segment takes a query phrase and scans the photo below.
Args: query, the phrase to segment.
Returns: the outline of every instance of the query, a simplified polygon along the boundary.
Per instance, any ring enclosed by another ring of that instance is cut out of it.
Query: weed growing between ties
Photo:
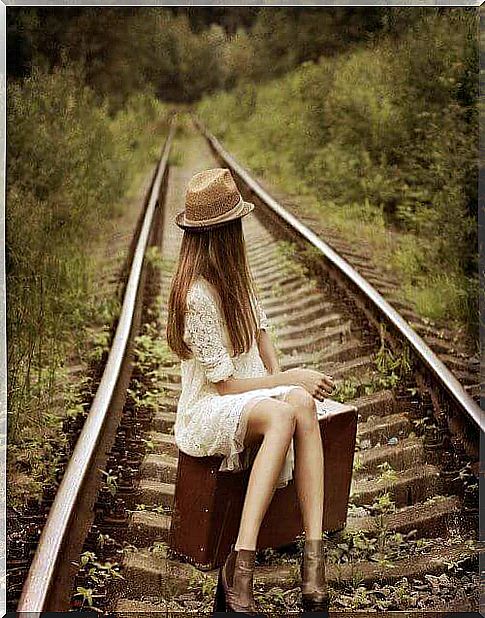
[[[375,610],[435,609],[446,606],[446,602],[478,602],[478,576],[469,573],[469,559],[463,550],[463,558],[446,565],[447,571],[439,576],[427,575],[422,578],[399,578],[391,583],[385,581],[385,572],[392,574],[398,560],[426,557],[435,546],[446,547],[461,546],[476,551],[476,540],[458,532],[446,538],[431,539],[418,537],[416,529],[404,534],[389,529],[387,518],[397,510],[389,490],[383,489],[372,504],[361,506],[349,505],[349,518],[374,516],[374,530],[365,533],[357,528],[325,535],[327,542],[327,577],[330,582],[331,604],[333,610]],[[290,552],[269,549],[258,552],[258,563],[282,569],[288,575],[285,590],[271,590],[260,595],[268,611],[297,611],[299,598],[298,575],[304,540],[301,536]],[[363,563],[378,565],[383,577],[382,581],[366,582],[362,573]],[[397,474],[388,463],[380,465],[379,481],[384,485],[397,478]],[[436,504],[447,498],[443,496],[435,496],[429,501]]]
[[[74,595],[74,609],[81,610],[91,610],[100,611],[97,606],[100,599],[105,599],[110,582],[114,580],[123,579],[118,564],[109,562],[101,562],[93,552],[86,551],[81,556],[79,564],[79,574],[85,581],[85,586],[76,586],[76,591]]]
[[[464,546],[469,550],[476,550],[476,541],[458,533],[446,538],[431,539],[418,537],[416,529],[404,534],[389,529],[386,518],[395,512],[396,507],[389,490],[383,489],[372,504],[358,507],[351,504],[349,508],[349,517],[374,516],[376,528],[366,533],[357,529],[346,530],[340,533],[324,535],[327,541],[327,573],[332,611],[367,610],[371,611],[436,610],[446,607],[446,603],[478,603],[478,575],[470,574],[469,559],[463,551],[463,558],[446,564],[446,572],[439,575],[430,574],[420,578],[401,577],[389,583],[384,580],[386,571],[391,573],[399,560],[425,558],[437,544],[442,547]],[[301,611],[301,599],[299,570],[304,540],[302,535],[293,546],[284,550],[268,548],[257,553],[257,566],[270,566],[278,572],[279,585],[263,585],[255,578],[255,597],[261,611],[269,615],[278,615]],[[216,586],[216,576],[191,567],[191,575],[187,592],[162,599],[165,606],[174,612],[211,612]],[[384,578],[371,582],[364,580],[361,569],[363,564],[377,564]],[[397,474],[388,463],[380,465],[379,480],[385,485],[396,478]],[[152,550],[162,556],[166,556],[166,544],[161,544],[161,548],[155,546]],[[429,500],[436,504],[447,497],[435,496]]]
[[[385,337],[385,327],[381,324],[380,339],[380,346],[378,350],[374,355],[373,360],[374,370],[370,375],[362,379],[344,379],[338,384],[332,396],[333,399],[343,403],[364,395],[369,395],[387,389],[398,389],[404,381],[412,375],[412,365],[408,347],[404,346],[400,353],[394,351],[386,344]]]
[[[141,332],[135,339],[135,353],[136,363],[128,393],[130,402],[135,412],[151,417],[160,409],[167,391],[163,385],[167,380],[166,368],[174,365],[178,361],[161,335],[162,324],[160,318],[165,308],[166,301],[161,295],[157,295],[152,305],[146,309],[147,320],[143,325]],[[157,248],[153,247],[147,253],[147,260],[160,276],[163,272],[171,272],[172,264],[164,259]],[[148,447],[152,446],[148,438],[144,438],[144,442]]]

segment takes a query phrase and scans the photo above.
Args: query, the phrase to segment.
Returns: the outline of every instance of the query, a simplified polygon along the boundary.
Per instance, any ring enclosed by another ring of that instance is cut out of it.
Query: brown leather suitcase
[[[187,561],[203,571],[216,568],[223,563],[237,535],[250,469],[239,472],[218,472],[222,457],[193,457],[180,452],[179,458],[173,510],[169,540],[171,555]],[[339,530],[345,527],[352,472],[357,423],[357,411],[355,407],[334,402],[333,410],[320,419],[320,428],[323,442],[325,470],[324,513],[323,529],[327,531]],[[261,527],[258,539],[258,549],[279,547],[292,543],[303,530],[301,516],[293,480],[287,486],[276,490]]]

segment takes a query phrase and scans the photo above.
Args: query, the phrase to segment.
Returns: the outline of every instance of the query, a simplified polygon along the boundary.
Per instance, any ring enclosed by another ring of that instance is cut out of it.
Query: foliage
[[[366,44],[353,45],[335,55],[324,54],[262,85],[241,80],[233,90],[204,97],[198,106],[199,117],[254,171],[276,182],[285,190],[310,197],[311,211],[357,243],[363,238],[375,248],[378,256],[401,276],[403,293],[428,317],[462,320],[477,335],[478,308],[476,210],[478,112],[477,107],[477,11],[458,10],[427,10],[398,33],[395,28],[403,13]]]
[[[118,563],[107,562],[103,563],[98,560],[96,555],[93,552],[87,551],[81,554],[79,566],[79,573],[85,577],[87,582],[87,587],[77,587],[75,595],[81,597],[83,606],[87,605],[91,609],[100,611],[94,604],[94,599],[105,596],[107,584],[116,579],[124,579],[120,572],[120,567]]]
[[[149,7],[126,8],[120,7],[73,7],[68,11],[54,11],[48,8],[14,8],[7,15],[8,65],[9,76],[24,77],[33,64],[49,70],[63,61],[79,63],[85,68],[87,83],[101,99],[109,95],[111,109],[121,109],[132,94],[139,92],[152,92],[165,101],[194,101],[203,94],[222,88],[231,88],[240,81],[261,80],[286,72],[306,60],[316,60],[319,56],[340,54],[351,45],[364,40],[379,30],[391,30],[395,27],[380,8],[351,8],[333,7],[331,11],[316,8],[270,7],[211,7],[171,8]],[[413,22],[418,11],[407,11],[408,24]]]
[[[168,514],[171,512],[171,508],[168,506],[164,505],[150,506],[143,504],[137,504],[136,507],[136,511],[146,511],[161,514]]]
[[[8,135],[6,233],[9,438],[11,447],[18,447],[16,469],[21,473],[24,448],[30,450],[30,459],[39,459],[34,470],[29,463],[32,482],[46,482],[57,465],[49,453],[48,441],[57,451],[65,439],[61,432],[62,417],[69,413],[69,391],[73,384],[65,379],[62,369],[66,356],[75,356],[88,362],[97,362],[107,350],[112,325],[120,310],[119,298],[103,299],[100,294],[94,295],[98,267],[93,251],[102,242],[103,236],[122,211],[119,203],[140,181],[140,170],[146,175],[147,168],[155,162],[165,126],[166,108],[149,95],[136,94],[118,114],[109,114],[107,102],[99,103],[91,89],[84,84],[85,75],[79,67],[74,65],[47,72],[37,67],[22,81],[9,81],[7,120]],[[39,426],[48,427],[49,441],[36,439]],[[52,423],[48,419],[49,414],[55,414]]]
[[[151,553],[162,558],[166,558],[168,549],[168,544],[165,542],[160,541],[156,541],[150,546],[149,550]]]
[[[107,471],[101,470],[101,472],[104,478],[104,481],[108,490],[112,496],[116,495],[118,488],[118,477],[115,475],[113,475],[111,470]]]
[[[391,389],[397,387],[401,381],[409,375],[411,370],[411,365],[408,348],[405,346],[399,354],[393,351],[386,345],[384,337],[384,327],[381,325],[381,342],[380,347],[373,358],[373,362],[375,370],[370,374],[356,379],[345,379],[338,383],[332,396],[337,401],[344,403],[361,396],[368,395],[378,392],[384,389]]]
[[[216,591],[217,583],[216,578],[193,567],[192,567],[188,585],[188,591],[194,591],[200,599],[201,603],[200,612],[210,612],[213,606],[215,591]]]
[[[378,387],[387,388],[396,386],[399,381],[410,375],[412,368],[408,347],[405,343],[402,350],[399,354],[391,349],[386,345],[385,332],[385,326],[381,323],[380,332],[380,345],[379,349],[375,355],[374,361],[378,375],[375,379]]]
[[[166,391],[163,384],[167,379],[165,368],[174,366],[176,359],[164,340],[160,336],[160,322],[156,320],[144,322],[141,334],[135,337],[135,352],[136,367],[143,377],[143,381],[132,379],[132,386],[127,392],[135,409],[156,412],[162,403],[162,398]],[[155,319],[160,312],[163,297],[159,294],[154,304]],[[153,449],[153,444],[148,441],[147,446]]]

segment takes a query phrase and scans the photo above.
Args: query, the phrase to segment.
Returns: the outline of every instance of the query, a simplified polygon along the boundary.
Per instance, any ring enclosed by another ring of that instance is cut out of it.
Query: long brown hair
[[[235,355],[248,351],[256,334],[257,320],[250,298],[255,292],[255,285],[248,265],[241,219],[239,218],[220,226],[211,228],[204,231],[184,231],[179,257],[177,269],[172,281],[168,304],[167,341],[171,349],[183,360],[191,357],[190,349],[183,339],[184,333],[188,291],[192,283],[198,276],[202,276],[213,285],[218,294],[228,331],[229,338]]]

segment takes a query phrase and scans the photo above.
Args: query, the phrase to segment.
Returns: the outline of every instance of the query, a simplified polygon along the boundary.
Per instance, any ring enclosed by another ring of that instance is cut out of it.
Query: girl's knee
[[[302,387],[293,388],[288,395],[287,400],[295,409],[295,415],[298,423],[300,424],[304,423],[306,425],[315,423],[317,419],[316,410],[316,404],[312,395]]]
[[[289,393],[287,397],[287,401],[294,407],[314,412],[316,409],[315,401],[313,397],[307,390],[302,387],[294,387]]]
[[[275,404],[270,414],[269,418],[268,431],[277,432],[285,435],[289,434],[292,435],[295,429],[296,423],[296,412],[293,406],[285,402],[275,401]]]
[[[270,398],[265,398],[254,405],[249,414],[249,427],[251,434],[263,436],[268,433],[279,433],[283,435],[293,434],[296,426],[296,411],[294,407],[288,403]]]

